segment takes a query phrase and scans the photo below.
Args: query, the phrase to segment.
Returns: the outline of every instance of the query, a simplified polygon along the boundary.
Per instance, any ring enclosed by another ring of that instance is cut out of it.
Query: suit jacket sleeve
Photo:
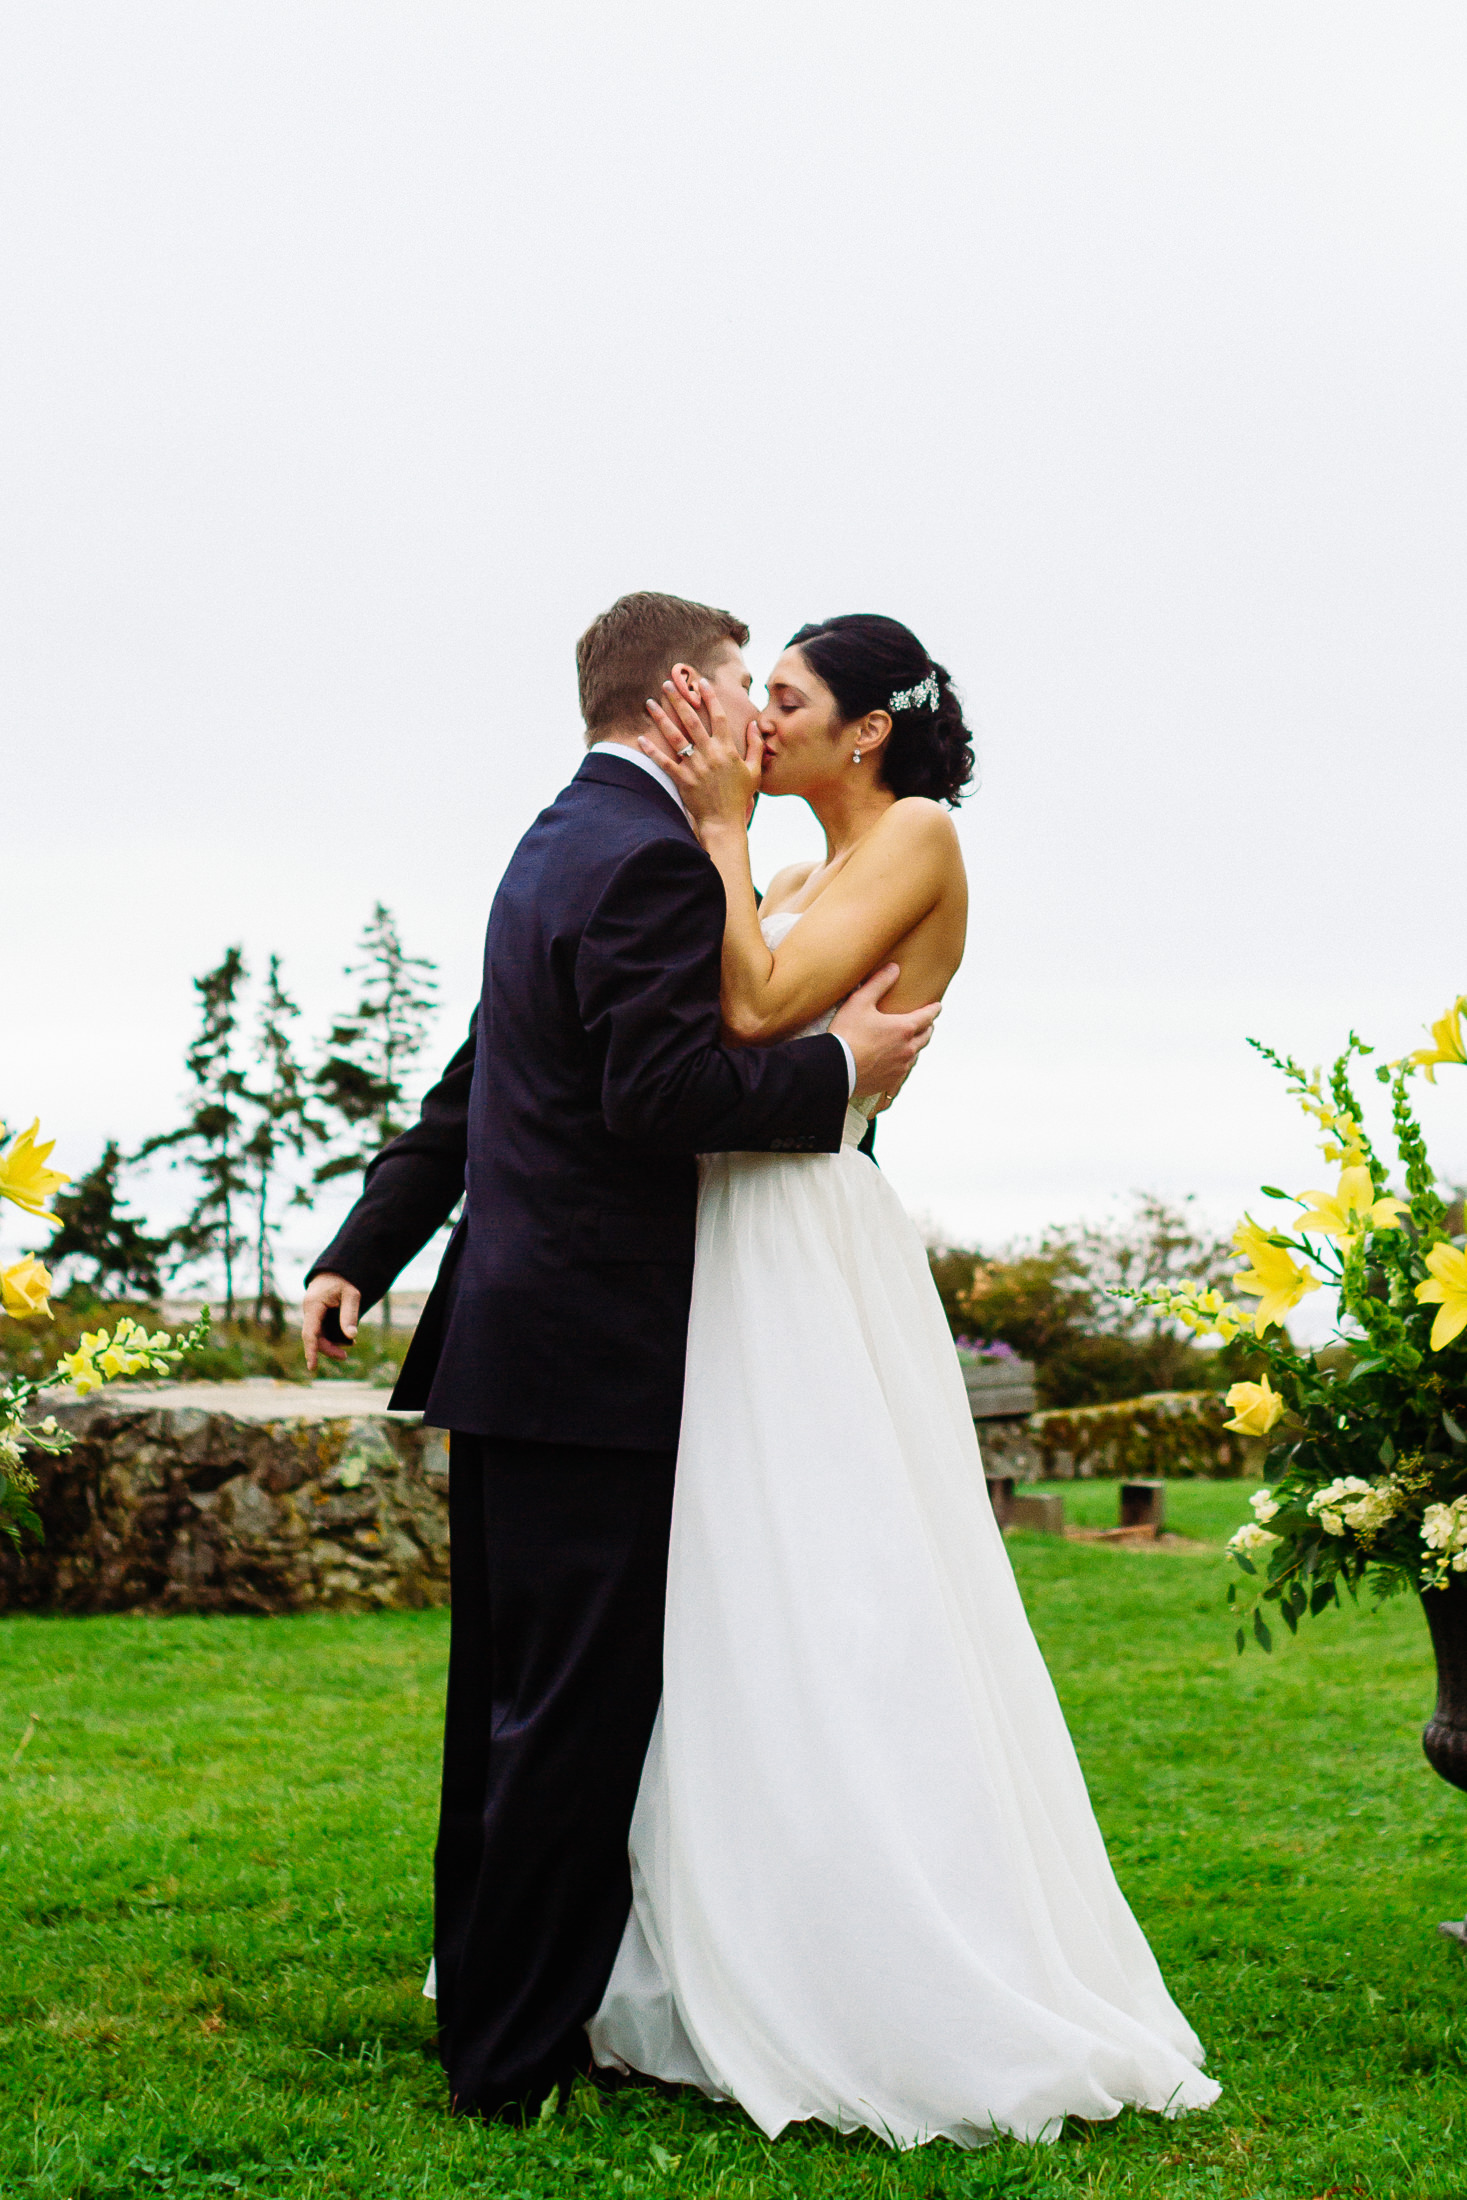
[[[847,1058],[839,1042],[826,1034],[763,1048],[733,1049],[722,1044],[718,1000],[726,901],[721,880],[705,853],[692,842],[664,839],[645,845],[618,867],[582,935],[574,968],[583,1027],[602,1056],[602,1112],[612,1135],[682,1153],[729,1150],[836,1151],[840,1146],[848,1094]]]
[[[360,1290],[365,1308],[381,1299],[397,1275],[446,1221],[464,1192],[467,1145],[467,1111],[475,1060],[477,1010],[468,1035],[422,1103],[418,1121],[380,1150],[367,1167],[363,1192],[330,1245],[311,1268],[307,1279],[322,1271],[342,1275]]]

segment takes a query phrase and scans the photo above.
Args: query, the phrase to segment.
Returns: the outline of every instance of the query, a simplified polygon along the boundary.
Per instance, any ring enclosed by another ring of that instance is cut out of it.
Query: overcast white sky
[[[960,681],[982,744],[982,786],[961,817],[974,888],[969,957],[923,1070],[881,1130],[883,1164],[916,1214],[979,1243],[1105,1208],[1135,1186],[1190,1192],[1225,1221],[1266,1181],[1321,1182],[1305,1133],[1244,1034],[1319,1058],[1355,1023],[1398,1054],[1466,983],[1467,659],[1466,14],[1457,0],[1167,0],[599,5],[31,2],[6,10],[0,64],[3,326],[3,1111],[40,1114],[73,1168],[174,1120],[195,975],[239,939],[257,964],[277,947],[314,1029],[346,995],[339,971],[374,897],[444,969],[446,1054],[473,1005],[487,904],[518,833],[577,765],[573,640],[624,589],[663,586],[741,611],[760,672],[806,617],[873,608],[905,618]],[[1467,1081],[1446,1077],[1429,1113],[1444,1166],[1467,1175]],[[808,813],[766,803],[757,831],[761,871],[816,845]]]

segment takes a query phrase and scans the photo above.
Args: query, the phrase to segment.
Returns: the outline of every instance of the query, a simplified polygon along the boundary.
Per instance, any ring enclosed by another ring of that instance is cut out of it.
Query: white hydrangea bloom
[[[1460,1552],[1467,1548],[1467,1496],[1462,1496],[1448,1504],[1439,1502],[1427,1506],[1424,1513],[1421,1533],[1423,1542],[1431,1549],[1444,1553]]]
[[[1341,1537],[1345,1532],[1347,1514],[1344,1501],[1370,1496],[1372,1485],[1357,1477],[1345,1477],[1336,1479],[1318,1491],[1308,1500],[1307,1511],[1319,1519],[1327,1533]]]
[[[1254,1521],[1240,1527],[1230,1539],[1228,1550],[1252,1555],[1265,1549],[1281,1539]]]

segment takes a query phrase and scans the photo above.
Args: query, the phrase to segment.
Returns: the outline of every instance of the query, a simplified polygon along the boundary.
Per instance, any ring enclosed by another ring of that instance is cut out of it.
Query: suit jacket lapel
[[[586,756],[572,783],[590,782],[611,785],[640,797],[656,807],[659,817],[667,812],[697,845],[697,836],[684,812],[670,792],[660,787],[650,774],[636,764],[605,755]]]

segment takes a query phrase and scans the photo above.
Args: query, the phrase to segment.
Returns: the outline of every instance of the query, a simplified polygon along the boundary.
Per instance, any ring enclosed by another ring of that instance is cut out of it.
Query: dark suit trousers
[[[435,1950],[441,2047],[456,2111],[487,2114],[519,2102],[536,2110],[551,2088],[590,2061],[583,2026],[599,2006],[630,1907],[628,1835],[641,1769],[660,1697],[664,1597],[675,1453],[552,1445],[454,1433],[450,1445],[452,1615],[441,1817],[435,1864]]]

